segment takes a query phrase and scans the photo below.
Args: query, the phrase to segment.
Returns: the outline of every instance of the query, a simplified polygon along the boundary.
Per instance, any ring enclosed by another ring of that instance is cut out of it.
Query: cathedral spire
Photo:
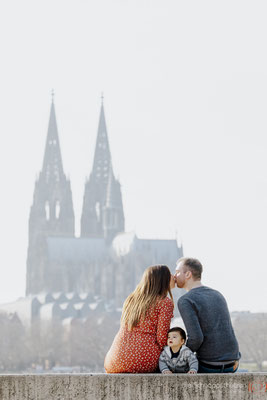
[[[67,237],[73,237],[75,223],[71,189],[70,182],[66,177],[63,170],[55,112],[54,101],[54,92],[52,92],[52,98],[47,137],[42,170],[35,184],[33,200],[30,213],[29,224],[29,243],[27,261],[27,282],[26,293],[31,294],[38,293],[42,291],[50,291],[52,286],[48,282],[49,271],[45,267],[42,261],[47,244],[47,239],[52,236]]]
[[[115,180],[113,172],[105,117],[103,101],[103,94],[101,97],[101,105],[95,152],[92,172],[89,179],[85,184],[85,188],[81,221],[81,237],[105,237],[112,229],[112,236],[114,237],[116,233],[120,232],[124,230],[124,222],[123,209],[119,182]]]
[[[107,185],[108,181],[109,171],[110,167],[112,169],[111,161],[111,157],[109,144],[106,123],[104,110],[103,97],[102,93],[101,100],[101,105],[97,137],[94,158],[92,175],[96,182],[100,183],[102,185]]]
[[[52,97],[48,130],[46,142],[46,146],[44,155],[42,173],[45,177],[46,182],[49,182],[51,180],[59,181],[63,176],[63,167],[60,148],[56,119],[54,101],[54,92],[52,89]]]

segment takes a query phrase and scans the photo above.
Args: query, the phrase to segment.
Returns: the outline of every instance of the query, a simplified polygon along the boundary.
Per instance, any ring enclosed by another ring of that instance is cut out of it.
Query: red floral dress
[[[170,327],[171,318],[173,317],[173,310],[174,306],[172,300],[167,297],[158,302],[154,308],[148,312],[146,318],[130,331],[125,327],[121,326],[105,359],[104,366],[107,373],[144,373],[153,372],[157,369],[160,354],[163,348],[167,343],[167,333]]]

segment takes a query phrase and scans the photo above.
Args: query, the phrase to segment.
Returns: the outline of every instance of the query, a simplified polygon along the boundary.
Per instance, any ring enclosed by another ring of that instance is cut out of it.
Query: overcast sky
[[[55,105],[64,170],[71,180],[78,236],[85,179],[91,172],[101,100],[100,95],[104,91],[104,103],[114,171],[121,181],[127,231],[135,231],[139,237],[160,238],[180,238],[183,243],[185,255],[199,258],[204,266],[203,282],[221,291],[227,299],[230,310],[267,311],[267,156],[267,23],[267,0],[182,1],[173,0],[2,0],[0,4],[0,70],[0,128],[2,143],[0,147],[1,197],[0,231],[1,241],[0,303],[14,300],[25,293],[28,220],[35,180],[42,166],[51,100],[51,89],[55,89]]]

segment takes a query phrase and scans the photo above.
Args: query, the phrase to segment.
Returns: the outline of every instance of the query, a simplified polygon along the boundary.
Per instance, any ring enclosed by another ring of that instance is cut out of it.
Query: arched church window
[[[46,170],[46,176],[45,174],[46,182],[50,181],[49,180],[50,174],[50,166],[48,163]]]
[[[99,220],[100,222],[100,204],[98,201],[95,206],[96,214],[98,222]]]
[[[56,219],[58,219],[60,214],[60,203],[57,199],[55,209],[55,215]]]
[[[54,166],[54,174],[56,182],[59,182],[59,171],[58,166],[56,163]]]
[[[50,221],[50,206],[48,201],[46,201],[45,206],[45,212],[47,222],[49,219]]]

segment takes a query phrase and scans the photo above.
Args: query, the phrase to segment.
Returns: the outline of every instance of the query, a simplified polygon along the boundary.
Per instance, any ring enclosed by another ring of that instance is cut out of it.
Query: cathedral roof
[[[87,262],[103,259],[107,251],[105,241],[103,238],[76,238],[54,237],[47,237],[48,256],[51,261],[69,262],[78,263],[89,263]]]
[[[137,251],[142,252],[146,252],[147,255],[152,254],[154,258],[157,257],[158,263],[162,264],[167,263],[168,259],[177,260],[180,256],[179,249],[177,245],[177,241],[174,239],[137,239]]]
[[[180,256],[180,252],[175,239],[140,239],[136,236],[134,232],[128,232],[119,234],[113,239],[112,246],[112,250],[118,258],[125,256],[132,253],[139,253],[146,254],[146,258],[151,257],[151,262],[156,259],[159,260],[156,262],[164,264],[172,260],[177,260]]]
[[[139,239],[134,232],[130,232],[126,233],[120,233],[113,239],[111,247],[110,249],[103,238],[76,238],[54,237],[47,237],[48,256],[51,261],[53,261],[80,263],[101,260],[110,252],[118,258],[137,252],[137,253],[144,252],[149,256],[149,254],[153,255],[153,258],[158,257],[159,263],[163,263],[170,259],[177,259],[180,254],[176,239]]]

